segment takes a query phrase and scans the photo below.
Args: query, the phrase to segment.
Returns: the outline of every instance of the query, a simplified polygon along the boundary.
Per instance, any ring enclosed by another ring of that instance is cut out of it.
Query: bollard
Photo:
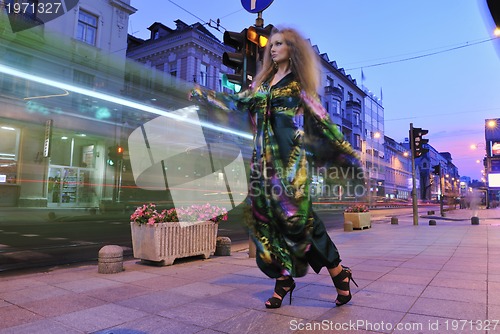
[[[229,237],[225,237],[219,236],[216,241],[216,247],[214,255],[219,256],[230,256],[231,254],[231,240]]]
[[[123,271],[123,251],[122,247],[115,245],[108,245],[103,247],[99,250],[98,257],[98,273],[104,274],[108,274],[117,273]]]
[[[471,218],[471,224],[474,225],[479,225],[479,218],[475,216]]]
[[[391,224],[393,225],[397,225],[398,223],[398,218],[396,217],[392,217],[391,220]]]
[[[429,225],[431,226],[435,226],[436,224],[436,220],[429,220]]]
[[[349,232],[353,231],[353,223],[350,221],[345,221],[344,224],[344,230],[345,232]]]

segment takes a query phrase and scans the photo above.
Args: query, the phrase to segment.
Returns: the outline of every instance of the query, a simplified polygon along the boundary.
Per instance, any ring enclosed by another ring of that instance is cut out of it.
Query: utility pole
[[[410,138],[411,159],[412,177],[412,193],[411,191],[412,196],[413,218],[413,225],[418,225],[418,208],[416,188],[416,182],[415,159],[415,147],[414,138],[413,123],[410,123],[410,132],[409,130]]]
[[[445,190],[444,183],[444,178],[441,171],[441,169],[440,167],[439,174],[439,179],[440,185],[439,183],[440,189],[440,213],[441,217],[444,217],[444,207],[443,209],[444,203],[444,188]]]

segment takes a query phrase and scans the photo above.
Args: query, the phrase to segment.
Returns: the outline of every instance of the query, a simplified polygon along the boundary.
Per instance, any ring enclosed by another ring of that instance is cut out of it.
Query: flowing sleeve
[[[208,104],[223,110],[228,111],[244,111],[253,110],[254,99],[254,95],[251,88],[237,94],[229,94],[220,92],[216,92],[212,90],[206,90],[196,87],[191,91],[190,96],[191,98]]]
[[[304,110],[304,138],[307,150],[311,156],[315,164],[315,168],[327,168],[329,179],[334,179],[346,181],[352,181],[354,185],[359,184],[364,184],[364,172],[361,160],[358,154],[352,147],[349,142],[345,140],[343,135],[336,125],[331,120],[327,112],[318,99],[310,96],[303,92],[301,94]]]

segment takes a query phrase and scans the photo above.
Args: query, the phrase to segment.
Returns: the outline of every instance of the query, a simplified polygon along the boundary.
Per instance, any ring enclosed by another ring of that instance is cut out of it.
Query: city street
[[[418,226],[413,226],[411,214],[402,214],[397,225],[376,214],[371,228],[349,232],[334,228],[329,231],[341,253],[343,263],[351,268],[358,287],[351,284],[352,300],[340,308],[334,305],[336,292],[326,269],[316,275],[311,269],[305,277],[297,278],[291,306],[286,302],[278,310],[265,309],[264,303],[272,294],[274,283],[257,268],[254,258],[249,258],[247,249],[231,249],[231,256],[212,256],[208,259],[192,258],[176,261],[172,266],[154,266],[131,258],[123,262],[124,271],[113,274],[99,274],[96,262],[24,272],[11,272],[0,276],[0,334],[63,333],[226,333],[231,334],[284,333],[494,333],[500,329],[500,268],[498,264],[500,211],[496,209],[474,211],[464,209],[447,212],[447,218],[432,218],[438,222],[434,227],[428,224],[429,216],[420,216]],[[471,225],[471,217],[477,213],[479,225]]]
[[[129,219],[129,213],[91,214],[85,211],[70,211],[57,213],[53,221],[47,220],[47,214],[43,215],[39,212],[28,214],[24,217],[18,214],[20,210],[11,210],[9,215],[18,217],[11,219],[4,217],[0,224],[0,272],[40,267],[63,265],[78,262],[96,261],[99,249],[110,244],[119,245],[124,248],[124,256],[129,259],[132,255]],[[218,235],[229,237],[233,243],[244,242],[248,240],[248,235],[241,210],[239,208],[230,212],[228,221],[219,224]],[[327,228],[341,228],[343,225],[342,210],[323,210],[317,211]],[[411,208],[372,209],[372,220],[386,220],[393,215],[401,216],[411,214]],[[424,214],[428,207],[421,207],[420,212]]]

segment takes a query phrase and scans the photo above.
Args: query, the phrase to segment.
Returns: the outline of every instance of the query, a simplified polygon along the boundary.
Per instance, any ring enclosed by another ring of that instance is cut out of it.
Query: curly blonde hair
[[[289,48],[289,54],[291,61],[291,65],[290,69],[298,81],[305,92],[313,96],[317,95],[320,79],[319,63],[317,54],[313,49],[309,41],[304,38],[298,31],[292,28],[284,28],[278,29],[276,28],[272,31],[271,36],[278,33],[283,34],[283,39]],[[271,58],[270,49],[270,43],[268,43],[265,48],[262,68],[255,78],[253,88],[255,90],[264,82],[272,78],[276,71],[274,64]]]

